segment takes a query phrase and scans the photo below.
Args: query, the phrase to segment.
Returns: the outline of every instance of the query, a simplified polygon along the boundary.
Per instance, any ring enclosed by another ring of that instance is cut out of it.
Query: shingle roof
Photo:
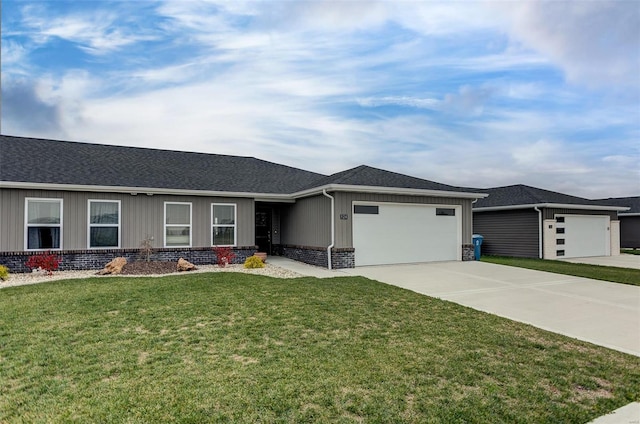
[[[103,186],[215,191],[278,194],[290,194],[326,176],[315,173],[250,157],[245,157],[128,147],[28,138],[0,135],[0,181]]]
[[[333,184],[363,186],[416,189],[445,191],[456,192],[479,192],[475,189],[463,188],[439,183],[406,175],[380,169],[364,165],[337,173],[331,175],[314,182],[313,185],[305,188],[311,188]]]
[[[544,204],[549,203],[556,204],[579,205],[608,206],[614,206],[616,205],[599,203],[588,199],[520,184],[521,185],[515,185],[485,189],[479,189],[479,192],[483,192],[489,194],[488,198],[480,199],[474,204],[474,209],[480,208],[510,206]]]
[[[640,196],[636,196],[634,197],[611,198],[603,199],[599,199],[595,200],[598,204],[607,205],[621,206],[626,207],[630,207],[630,210],[620,212],[620,215],[629,214],[636,214],[640,213]]]
[[[286,195],[331,184],[407,189],[413,189],[479,193],[476,189],[456,187],[363,165],[328,176],[250,157],[210,154],[61,141],[0,135],[0,181],[87,186],[120,187],[177,190],[192,190],[243,193],[282,194]]]

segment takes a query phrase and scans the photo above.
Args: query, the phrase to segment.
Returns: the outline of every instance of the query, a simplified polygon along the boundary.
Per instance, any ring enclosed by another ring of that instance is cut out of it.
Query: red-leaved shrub
[[[39,254],[31,256],[29,258],[25,265],[32,270],[37,269],[41,269],[47,271],[47,275],[52,275],[53,271],[57,270],[61,261],[61,258],[49,252],[44,252]]]
[[[218,266],[223,267],[232,262],[235,257],[235,254],[230,247],[216,246],[212,248],[216,256],[216,259]]]

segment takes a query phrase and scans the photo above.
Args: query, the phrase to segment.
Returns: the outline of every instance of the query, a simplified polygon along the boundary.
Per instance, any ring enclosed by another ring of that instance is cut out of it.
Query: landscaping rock
[[[104,269],[98,272],[98,275],[105,275],[109,274],[114,275],[121,274],[123,268],[127,263],[126,258],[122,257],[116,257],[110,262],[105,265]]]
[[[180,272],[185,271],[189,271],[197,269],[195,265],[182,258],[179,258],[177,265],[177,270]]]

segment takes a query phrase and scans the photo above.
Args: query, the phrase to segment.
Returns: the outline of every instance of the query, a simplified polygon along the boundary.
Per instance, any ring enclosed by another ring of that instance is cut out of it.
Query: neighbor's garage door
[[[355,251],[355,266],[438,261],[461,260],[461,206],[451,206],[381,203],[353,203],[353,244]]]
[[[610,218],[606,216],[564,215],[564,257],[575,257],[606,256],[610,256]],[[558,222],[557,227],[562,229],[562,224]],[[562,234],[558,234],[556,239],[561,239]],[[562,250],[562,246],[558,244],[558,250]]]

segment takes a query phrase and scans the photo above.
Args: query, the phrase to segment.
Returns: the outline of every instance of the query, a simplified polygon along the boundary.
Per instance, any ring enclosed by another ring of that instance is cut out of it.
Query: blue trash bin
[[[474,248],[474,257],[476,261],[480,260],[481,254],[481,248],[483,241],[484,237],[481,235],[475,234],[474,233],[472,237]]]

